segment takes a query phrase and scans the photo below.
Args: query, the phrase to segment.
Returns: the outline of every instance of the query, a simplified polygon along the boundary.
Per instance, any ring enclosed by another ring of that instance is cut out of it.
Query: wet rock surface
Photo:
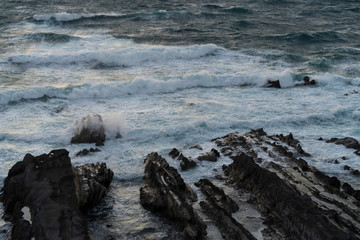
[[[204,154],[203,154],[197,158],[197,159],[201,161],[205,161],[216,162],[219,157],[220,157],[220,153],[215,149],[211,149],[211,151]]]
[[[95,199],[99,200],[98,196],[103,196],[103,192],[99,193],[99,189],[90,186],[89,182],[103,184],[104,188],[110,184],[112,177],[112,172],[106,168],[105,164],[98,164],[91,166],[85,166],[73,167],[67,150],[63,149],[51,151],[49,154],[45,154],[35,157],[29,154],[26,155],[22,161],[18,162],[10,169],[7,177],[4,181],[4,186],[2,194],[2,198],[5,213],[4,218],[12,222],[13,226],[11,236],[12,239],[30,239],[32,236],[36,239],[90,239],[87,228],[87,224],[81,210],[82,207],[85,211],[87,206],[91,206]],[[30,213],[28,217],[24,217],[27,208]],[[84,178],[88,179],[85,183]]]
[[[288,235],[296,236],[301,239],[340,239],[347,235],[347,239],[351,237],[350,234],[338,227],[333,225],[329,219],[325,218],[326,212],[320,209],[313,203],[309,197],[303,196],[293,189],[274,173],[262,168],[256,164],[252,158],[244,154],[232,158],[235,161],[227,167],[226,174],[229,177],[228,182],[238,187],[247,189],[256,196],[258,207],[264,213],[276,221],[284,230],[288,231]]]
[[[181,162],[180,164],[181,170],[185,171],[186,170],[193,168],[197,166],[197,163],[191,158],[186,157],[181,154],[180,155],[178,158]]]
[[[87,115],[89,116],[83,118],[79,121],[76,123],[76,127],[75,134],[71,139],[71,143],[95,143],[97,147],[98,146],[103,146],[106,138],[105,132],[103,124],[102,117],[99,115],[92,115],[94,116]]]
[[[239,208],[235,201],[225,194],[223,190],[216,186],[210,181],[207,179],[202,179],[198,182],[194,184],[200,188],[202,193],[206,196],[206,200],[200,202],[200,206],[205,213],[214,223],[220,231],[223,238],[226,239],[245,239],[257,239],[238,222],[232,217],[232,213],[233,213],[239,210]]]
[[[180,153],[178,149],[174,148],[169,152],[169,156],[170,156],[174,159],[180,155]]]
[[[176,169],[170,166],[169,165],[164,158],[153,152],[146,157],[144,161],[146,163],[145,170],[145,183],[140,189],[140,201],[143,207],[154,212],[158,212],[162,215],[172,220],[183,232],[184,239],[206,239],[206,226],[199,217],[192,207],[193,202],[197,201],[197,196],[193,190],[186,184]]]
[[[280,81],[278,80],[268,80],[266,87],[269,88],[281,88]]]
[[[77,153],[76,152],[76,156],[85,156],[89,154],[89,153],[100,152],[100,149],[97,148],[93,149],[95,148],[86,149],[86,148],[82,150]]]
[[[360,156],[360,143],[355,139],[350,137],[347,137],[343,138],[330,138],[332,139],[325,141],[328,143],[333,143],[338,145],[342,145],[346,147],[347,148],[355,149],[356,151],[354,152],[355,154]]]
[[[213,178],[196,180],[194,184],[199,188],[200,200],[195,203],[194,212],[208,224],[212,224],[208,231],[216,228],[223,239],[312,239],[360,239],[360,190],[355,189],[349,184],[334,176],[329,176],[309,164],[306,159],[313,157],[302,148],[300,141],[291,134],[268,135],[263,129],[255,129],[245,134],[233,133],[211,140],[216,147],[200,156],[199,161],[209,157],[213,160],[205,165],[212,164],[216,165]],[[216,161],[222,161],[227,158],[232,164],[223,164],[221,169]],[[217,235],[210,234],[211,239],[218,239]],[[184,151],[190,160],[192,152],[188,153]],[[353,175],[356,170],[348,168]],[[180,159],[184,157],[179,151]],[[157,179],[163,179],[159,175]],[[219,158],[221,152],[223,157]],[[204,167],[200,164],[198,168]]]

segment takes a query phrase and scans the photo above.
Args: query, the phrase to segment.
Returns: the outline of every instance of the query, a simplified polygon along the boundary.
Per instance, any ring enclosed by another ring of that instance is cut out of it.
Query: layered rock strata
[[[176,169],[170,166],[169,165],[164,158],[153,152],[146,157],[144,161],[146,163],[145,170],[145,182],[143,186],[140,190],[140,200],[143,207],[151,211],[160,213],[170,219],[177,224],[183,232],[184,239],[206,239],[206,225],[201,220],[198,215],[194,210],[192,206],[193,202],[197,201],[197,196],[193,190],[186,184]]]

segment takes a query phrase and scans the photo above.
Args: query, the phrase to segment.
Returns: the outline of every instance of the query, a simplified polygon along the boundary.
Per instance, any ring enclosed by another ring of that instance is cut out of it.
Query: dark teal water
[[[91,233],[99,240],[111,235],[118,239],[165,239],[173,229],[163,219],[144,210],[139,203],[139,189],[142,183],[144,157],[151,151],[158,151],[165,156],[172,147],[185,148],[194,144],[202,144],[210,149],[209,140],[234,131],[245,132],[253,128],[263,127],[268,133],[276,134],[293,132],[295,137],[300,139],[306,151],[314,155],[306,160],[328,174],[337,176],[356,185],[359,179],[352,179],[343,168],[344,164],[360,170],[359,158],[351,150],[317,141],[320,136],[325,138],[350,136],[360,140],[360,105],[359,101],[360,67],[360,1],[302,1],[298,0],[230,1],[189,1],[41,0],[0,0],[0,165],[0,188],[9,168],[29,152],[37,156],[56,148],[69,149],[74,164],[104,161],[114,170],[116,176],[104,204],[89,214]],[[88,114],[101,114],[107,121],[108,132],[124,128],[128,134],[122,139],[109,139],[99,154],[81,158],[74,157],[76,152],[88,146],[70,145],[71,131],[75,122]],[[213,165],[199,167],[193,173],[182,173],[186,181],[190,183],[213,174]],[[318,86],[306,88],[295,88],[305,74],[317,79]],[[263,88],[268,79],[279,79],[285,88],[280,90]],[[349,160],[338,165],[329,164],[329,160],[346,156]],[[10,227],[0,220],[0,239],[4,238],[3,230],[7,231]],[[179,167],[177,162],[168,159],[174,166]],[[219,169],[223,163],[218,161]]]
[[[64,12],[81,14],[92,13],[105,13],[114,12],[124,14],[120,16],[99,15],[92,17],[84,17],[71,21],[58,21],[54,19],[48,20],[55,25],[65,25],[69,28],[103,29],[101,28],[111,29],[111,34],[116,37],[134,39],[139,42],[174,45],[179,44],[212,43],[232,49],[247,48],[257,48],[285,50],[297,56],[294,61],[314,55],[336,58],[352,58],[359,59],[359,53],[355,52],[339,50],[342,46],[360,48],[360,1],[337,1],[331,0],[320,1],[280,0],[252,1],[154,1],[149,2],[139,1],[112,1],[108,0],[96,1],[42,1],[38,0],[18,1],[3,0],[0,12],[0,27],[3,31],[8,25],[24,21],[34,21],[33,16],[39,14]],[[2,50],[7,48],[6,42],[1,45]]]

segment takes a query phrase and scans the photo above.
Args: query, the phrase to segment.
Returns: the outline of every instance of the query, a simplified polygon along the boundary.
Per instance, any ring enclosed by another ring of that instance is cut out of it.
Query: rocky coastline
[[[304,160],[312,156],[303,149],[300,141],[291,134],[268,135],[263,129],[256,129],[244,134],[232,133],[211,140],[212,147],[210,151],[199,145],[188,147],[193,150],[187,153],[185,149],[172,149],[168,155],[178,166],[179,172],[163,157],[155,152],[148,154],[144,160],[144,177],[139,193],[140,204],[145,210],[169,223],[179,233],[173,235],[172,239],[285,239],[327,240],[332,239],[360,239],[360,192],[348,183],[336,177],[326,175]],[[28,154],[10,169],[1,193],[1,200],[4,206],[4,219],[12,222],[11,239],[91,239],[84,213],[98,204],[105,195],[115,174],[104,163],[88,164],[74,167],[71,163],[68,150],[60,149],[36,157]],[[214,169],[215,174],[209,178],[200,177],[195,182],[187,183],[182,176],[186,171],[201,168],[203,164],[223,164],[221,169]],[[329,144],[335,144],[354,149],[357,156],[360,145],[354,138],[333,138],[324,141]],[[80,156],[100,151],[99,149],[84,149],[76,155]],[[348,169],[355,173],[357,169]],[[94,143],[99,143],[95,138]]]
[[[232,163],[228,165],[223,165],[223,173],[218,175],[211,179],[201,179],[193,185],[200,190],[195,196],[190,186],[186,184],[179,173],[173,168],[169,166],[165,159],[155,153],[151,153],[146,157],[145,182],[140,191],[141,204],[152,212],[156,212],[168,219],[183,232],[183,239],[213,239],[207,228],[202,223],[213,224],[223,239],[306,239],[311,240],[334,239],[360,239],[360,204],[358,196],[360,190],[354,190],[350,184],[341,181],[337,178],[328,176],[306,162],[303,158],[312,156],[302,149],[299,140],[295,139],[292,134],[286,135],[269,135],[262,129],[257,129],[244,134],[234,133],[212,140],[218,148],[202,154],[197,158],[198,162],[208,159],[213,162],[222,156],[232,158]],[[244,208],[251,208],[258,217],[259,227],[253,228],[248,222],[252,221],[252,216],[241,217]],[[196,234],[189,234],[187,222],[194,226],[198,226]],[[168,154],[173,158],[183,155],[180,150],[174,149]],[[357,145],[353,141],[351,146],[357,149]],[[330,140],[341,145],[338,140]],[[177,189],[182,186],[182,193]],[[187,158],[196,159],[194,155]]]

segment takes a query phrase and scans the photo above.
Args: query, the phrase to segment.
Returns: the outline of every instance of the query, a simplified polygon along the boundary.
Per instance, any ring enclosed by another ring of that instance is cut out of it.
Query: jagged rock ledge
[[[72,166],[68,151],[64,149],[50,151],[52,152],[35,157],[27,153],[23,160],[16,163],[9,171],[8,175],[4,181],[1,198],[3,202],[5,212],[3,217],[13,223],[10,239],[29,239],[33,238],[38,239],[90,239],[85,219],[82,212],[96,205],[103,197],[113,178],[113,172],[107,168],[105,163],[92,164],[88,164],[76,167]]]
[[[199,197],[201,201],[195,204],[196,199],[191,194],[192,190],[183,180],[178,172],[173,168],[169,166],[165,159],[154,153],[150,154],[145,160],[145,183],[139,192],[142,205],[149,210],[159,212],[181,226],[187,239],[186,228],[190,225],[198,225],[202,231],[192,235],[189,239],[210,237],[206,233],[202,222],[211,223],[211,232],[215,226],[223,239],[254,239],[261,236],[262,239],[303,239],[310,240],[360,239],[360,190],[356,190],[349,184],[333,176],[329,176],[308,164],[306,159],[313,157],[303,149],[299,140],[292,135],[269,135],[262,129],[256,129],[244,134],[233,133],[212,140],[217,148],[199,156],[207,156],[211,153],[213,160],[221,161],[228,157],[232,159],[232,163],[228,165],[223,165],[224,174],[218,175],[211,179],[199,179],[194,183],[201,191]],[[243,209],[249,207],[256,212],[257,220],[261,226],[256,228],[247,222],[247,217],[239,217],[239,213],[243,213]],[[180,155],[180,150],[173,150],[170,155],[174,158]],[[191,156],[187,153],[187,158],[194,158],[200,155]],[[222,152],[222,157],[216,154]],[[197,166],[199,172],[202,166]],[[183,216],[192,216],[187,218]]]
[[[184,239],[206,239],[206,226],[202,221],[194,210],[192,205],[197,199],[197,195],[184,181],[176,169],[170,166],[169,165],[164,158],[153,152],[146,157],[144,161],[146,163],[145,170],[145,183],[140,189],[140,200],[143,207],[151,211],[160,213],[175,222],[183,232]]]

